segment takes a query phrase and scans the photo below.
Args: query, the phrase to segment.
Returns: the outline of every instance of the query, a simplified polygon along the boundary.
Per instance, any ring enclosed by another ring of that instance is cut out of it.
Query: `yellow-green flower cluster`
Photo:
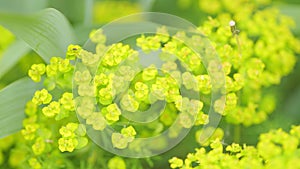
[[[156,51],[160,49],[162,43],[166,43],[169,39],[169,35],[167,31],[166,27],[163,26],[163,27],[157,29],[157,30],[156,34],[152,36],[148,36],[142,35],[141,37],[137,38],[136,42],[137,46],[141,48],[145,53],[148,53],[152,51]]]
[[[132,142],[134,139],[136,134],[137,134],[135,130],[132,126],[128,126],[128,127],[122,129],[120,133],[116,133],[116,132],[112,134],[111,139],[112,143],[115,148],[122,149],[126,148],[130,142]]]
[[[94,102],[93,98],[87,97],[81,97],[80,99],[76,98],[76,107],[77,107],[76,111],[82,118],[86,119],[94,112],[95,108]]]
[[[24,139],[30,142],[31,150],[33,154],[37,156],[42,155],[46,153],[51,149],[53,140],[52,139],[52,134],[50,130],[41,125],[36,124],[36,123],[33,122],[31,123],[26,124],[23,130],[21,130],[21,134],[23,135]]]
[[[42,166],[39,161],[35,158],[30,158],[28,162],[29,162],[29,166],[33,169],[41,169],[42,167]]]
[[[264,94],[263,89],[271,85],[278,84],[282,77],[290,73],[295,63],[294,53],[299,51],[299,41],[294,38],[290,32],[290,25],[289,20],[279,14],[276,10],[269,8],[251,11],[262,1],[250,2],[252,9],[237,10],[243,0],[233,2],[231,7],[229,0],[222,0],[211,5],[208,13],[220,15],[209,19],[199,29],[211,40],[221,59],[221,65],[209,60],[214,50],[206,47],[201,36],[191,35],[181,30],[170,37],[165,26],[159,29],[155,35],[143,35],[135,40],[137,45],[145,54],[154,51],[160,53],[160,58],[163,62],[161,67],[153,64],[143,67],[139,62],[138,52],[125,43],[119,43],[106,46],[106,38],[102,30],[91,32],[90,41],[96,44],[95,53],[83,49],[77,45],[70,45],[67,50],[66,59],[53,57],[48,65],[40,64],[33,65],[28,73],[34,82],[43,81],[45,89],[36,91],[32,100],[27,103],[25,111],[27,117],[23,122],[24,127],[21,132],[29,149],[27,165],[33,168],[42,168],[46,165],[48,157],[52,157],[53,163],[62,166],[61,162],[53,160],[63,156],[54,151],[58,148],[62,152],[72,152],[87,145],[86,130],[84,125],[77,122],[75,110],[82,119],[95,130],[102,131],[107,127],[111,127],[115,130],[111,137],[112,145],[118,149],[126,149],[139,136],[150,136],[161,132],[176,121],[177,129],[190,128],[194,125],[203,125],[209,123],[209,118],[205,111],[211,106],[217,112],[226,116],[227,122],[238,124],[250,125],[262,122],[275,108],[275,97],[270,93]],[[175,158],[170,160],[171,168],[217,168],[221,166],[225,168],[242,168],[249,164],[254,168],[261,168],[282,162],[287,162],[288,166],[300,158],[297,154],[299,141],[299,127],[294,127],[289,134],[280,130],[261,135],[261,139],[256,148],[234,144],[224,147],[220,141],[225,133],[219,128],[208,141],[196,140],[203,145],[210,145],[211,152],[204,148],[199,149],[194,153],[189,154],[186,160]],[[160,117],[152,123],[142,128],[133,124],[127,119],[122,117],[122,113],[138,113],[150,109],[154,106],[155,111],[161,113]],[[212,104],[208,95],[213,92],[213,85],[218,78],[214,77],[210,74],[223,68],[225,79],[225,89],[219,92],[225,94]],[[115,162],[120,169],[127,168],[122,158],[115,157],[109,160],[108,168],[116,168]],[[238,35],[233,36],[227,22],[237,18],[237,27],[242,32]],[[201,53],[196,53],[190,46],[194,48],[206,49]],[[178,131],[169,132],[170,137],[178,137]],[[74,62],[77,57],[79,61],[73,76]],[[162,103],[165,104],[164,109],[156,110],[156,106]],[[199,1],[199,6],[203,8],[209,5]],[[74,99],[72,92],[72,79],[74,84]],[[198,129],[197,138],[203,131]],[[221,10],[231,13],[220,13]],[[203,66],[207,61],[208,67]],[[124,124],[123,128],[119,127]]]
[[[113,67],[118,65],[123,61],[129,57],[133,56],[131,55],[136,55],[136,51],[130,49],[129,45],[124,45],[121,43],[116,43],[118,44],[113,44],[108,50],[108,52],[106,52],[101,61],[101,65],[107,67]]]
[[[77,111],[80,116],[85,119],[87,124],[91,125],[93,129],[102,131],[108,125],[115,127],[119,123],[126,123],[127,119],[121,118],[122,111],[129,113],[135,113],[146,110],[154,104],[160,104],[165,101],[168,105],[164,110],[157,110],[162,113],[158,123],[162,125],[160,128],[164,128],[163,124],[167,126],[171,125],[179,117],[178,124],[184,128],[191,128],[194,124],[201,125],[208,123],[208,116],[201,111],[204,106],[202,102],[186,97],[182,98],[180,90],[193,90],[196,98],[199,92],[210,94],[212,86],[209,76],[202,65],[201,58],[182,42],[178,38],[188,39],[196,44],[199,42],[200,36],[189,37],[183,32],[179,32],[170,38],[165,26],[157,30],[157,34],[153,35],[144,35],[136,39],[137,46],[145,53],[162,49],[160,58],[164,61],[161,67],[151,64],[142,68],[138,61],[138,53],[132,49],[127,45],[120,43],[112,45],[106,48],[104,45],[104,39],[101,34],[101,30],[96,36],[100,38],[99,42],[96,37],[90,39],[95,43],[96,49],[96,54],[87,52],[89,56],[98,55],[101,59],[99,62],[100,66],[98,67],[85,63],[80,55],[79,56],[86,68],[75,71],[74,79],[76,83],[78,91],[78,104]],[[120,131],[114,133],[112,139],[114,146],[122,149],[127,147],[128,141]],[[87,88],[91,93],[83,94],[82,87],[83,84],[88,84]],[[95,104],[100,104],[99,112],[95,112]],[[96,103],[88,98],[95,97]],[[92,90],[90,84],[94,82],[94,87]],[[224,64],[229,70],[231,65]],[[91,71],[97,69],[96,73]],[[93,79],[91,74],[95,74]],[[100,51],[100,48],[106,52]]]
[[[28,124],[23,127],[25,128],[21,130],[21,132],[24,137],[24,139],[29,140],[33,140],[35,137],[36,132],[39,126],[36,124]]]
[[[176,157],[173,157],[173,158],[169,160],[170,166],[172,168],[177,168],[182,167],[184,163],[183,160]]]
[[[59,129],[59,133],[63,136],[62,137],[58,139],[58,143],[59,147],[58,147],[61,152],[65,152],[66,151],[71,152],[75,150],[73,149],[79,149],[87,145],[88,141],[89,140],[85,137],[86,133],[86,129],[84,125],[83,124],[73,123],[69,123],[65,126],[63,126]]]
[[[134,92],[130,92],[132,93],[132,95],[128,94],[125,94],[122,98],[120,102],[121,108],[124,110],[131,112],[136,112],[138,110],[139,106],[139,101],[138,103],[137,99],[134,98],[133,93]]]
[[[71,45],[73,44],[69,45],[67,51],[66,55],[66,59],[73,60],[75,60],[78,56],[79,58],[79,55],[82,49],[79,45]]]
[[[61,98],[58,99],[58,101],[52,100],[52,95],[45,89],[43,89],[38,91],[34,94],[33,99],[26,104],[25,112],[28,117],[23,121],[24,128],[21,132],[25,140],[29,140],[27,144],[31,147],[31,150],[34,156],[41,157],[46,156],[46,153],[51,152],[51,151],[55,145],[54,142],[57,141],[59,145],[59,149],[62,151],[73,151],[74,147],[78,149],[84,147],[87,143],[87,138],[84,137],[86,131],[84,126],[80,124],[74,123],[69,123],[61,128],[59,132],[63,137],[58,140],[58,131],[53,131],[50,126],[55,126],[58,124],[49,124],[49,119],[55,117],[55,121],[60,121],[61,119],[68,118],[71,112],[74,113],[74,104],[73,97],[72,93],[66,92],[62,94]],[[29,161],[29,165],[33,168],[39,168],[44,164],[40,161],[36,161],[38,160],[34,157],[31,158],[33,159]]]
[[[106,121],[102,114],[98,112],[95,112],[91,113],[88,117],[86,121],[86,124],[91,125],[92,125],[93,129],[96,130],[100,130],[100,131],[104,129],[106,126]]]
[[[45,117],[51,118],[55,117],[55,120],[60,120],[69,116],[70,112],[74,111],[75,108],[74,107],[73,94],[71,93],[65,92],[59,100],[60,101],[56,101],[48,102],[48,99],[46,103],[42,101],[40,101],[44,103],[44,107],[42,108],[42,112]],[[32,100],[32,102],[28,102],[26,107],[27,107],[28,112],[27,115],[31,115],[28,113],[32,113],[31,114],[35,111],[29,110],[29,108],[34,109],[32,108],[36,109],[36,105],[37,106],[39,105],[34,103],[40,103],[35,100],[38,97],[34,97]],[[39,92],[44,92],[44,96],[45,95],[48,97],[52,96],[48,93],[48,91],[44,89]],[[37,90],[36,95],[40,94],[38,92]],[[45,104],[48,103],[50,104]]]
[[[166,76],[164,77],[157,77],[155,81],[151,86],[151,92],[154,97],[154,99],[159,100],[165,100],[168,102],[175,102],[176,100],[180,95],[179,87],[176,80],[172,77],[170,76]]]
[[[283,169],[281,168],[291,169],[300,168],[300,164],[295,161],[300,161],[299,149],[300,139],[299,135],[300,131],[300,126],[293,126],[289,133],[285,132],[281,129],[271,131],[267,133],[261,134],[259,141],[256,147],[253,146],[241,145],[234,143],[230,145],[226,146],[223,145],[219,138],[215,139],[210,142],[210,151],[203,147],[198,149],[197,148],[195,153],[189,153],[185,160],[175,157],[169,160],[170,166],[172,168],[190,169],[195,168],[203,169],[220,168],[220,166],[230,169],[250,168],[271,169],[271,168],[278,169]]]
[[[238,100],[238,98],[235,93],[228,93],[227,95],[215,101],[214,108],[215,111],[221,114],[226,115],[226,114],[231,112],[235,110]],[[223,105],[224,101],[225,103],[225,108]]]
[[[70,45],[68,49],[67,56],[68,59],[64,59],[57,57],[53,57],[48,65],[40,64],[33,65],[29,71],[29,74],[34,81],[38,81],[43,80],[44,88],[35,92],[33,98],[26,103],[25,112],[27,116],[23,121],[24,128],[20,131],[25,140],[22,146],[29,146],[28,150],[23,153],[30,159],[24,163],[26,163],[27,168],[43,168],[50,165],[49,162],[54,168],[62,164],[57,160],[62,157],[58,150],[71,152],[75,149],[80,149],[87,145],[88,140],[85,136],[85,126],[73,121],[77,121],[75,114],[75,102],[73,98],[73,94],[71,93],[72,85],[72,77],[74,66],[70,61],[79,56],[81,49],[78,45]]]
[[[60,113],[60,106],[59,102],[54,101],[52,102],[47,106],[42,109],[43,114],[47,117],[52,117]]]
[[[100,58],[101,57],[97,54],[94,54],[88,51],[82,49],[78,57],[79,58],[80,58],[83,64],[87,66],[93,66],[97,65]]]
[[[126,169],[126,164],[123,158],[119,157],[120,156],[116,156],[112,158],[108,161],[108,169]]]
[[[162,48],[162,51],[166,54],[173,55],[181,62],[182,66],[186,68],[187,70],[191,71],[197,75],[204,73],[204,66],[202,65],[202,61],[199,55],[194,52],[187,44],[183,43],[182,39],[183,40],[187,41],[192,44],[196,42],[198,38],[202,39],[199,36],[195,35],[191,37],[186,36],[184,32],[177,32],[173,37],[172,35],[172,39],[167,42],[166,43]],[[200,47],[201,43],[200,43],[195,46]],[[161,58],[164,59],[164,57]]]
[[[105,117],[108,122],[113,123],[119,120],[119,116],[121,115],[121,110],[119,108],[117,104],[113,103],[114,104],[111,104],[106,107],[101,109],[101,112]]]
[[[267,93],[268,97],[266,102],[265,96],[262,94],[264,89],[272,85],[279,84],[282,77],[290,73],[293,69],[296,60],[294,54],[300,52],[300,41],[293,36],[290,29],[293,25],[293,21],[289,18],[279,13],[277,9],[271,7],[265,8],[270,5],[270,1],[258,1],[248,2],[246,6],[241,4],[245,1],[243,0],[232,2],[226,0],[218,2],[199,1],[199,7],[210,14],[215,17],[209,17],[199,29],[203,33],[212,41],[221,59],[224,72],[226,76],[226,81],[225,88],[226,98],[231,100],[226,102],[225,107],[220,107],[222,101],[218,101],[213,105],[216,111],[226,116],[227,121],[231,123],[249,125],[260,123],[266,119],[267,115],[273,111],[275,107],[269,105],[275,105],[275,98],[271,93]],[[241,32],[237,35],[232,35],[228,22],[232,20],[236,20],[236,26]],[[232,96],[235,92],[236,97],[229,97],[228,94]],[[225,109],[224,113],[221,109]]]
[[[159,49],[160,49],[161,45],[161,42],[159,37],[157,36],[148,36],[146,37],[143,35],[137,39],[137,46],[141,47],[142,50],[146,52],[155,51]]]
[[[46,104],[50,103],[52,99],[52,95],[48,93],[49,92],[45,89],[41,89],[43,90],[39,90],[35,92],[33,97],[32,99],[32,103],[36,104],[37,105]]]
[[[70,53],[70,51],[68,51],[67,58],[69,59],[63,59],[59,57],[52,57],[50,60],[50,64],[46,65],[41,63],[42,64],[36,64],[32,65],[30,70],[28,72],[29,77],[34,81],[37,82],[41,81],[42,75],[46,74],[45,78],[43,82],[46,89],[50,91],[53,90],[58,87],[58,88],[67,89],[71,89],[71,85],[72,71],[75,67],[70,63],[70,59],[74,59],[74,57],[78,55],[73,51],[73,53]],[[72,46],[71,44],[71,48],[69,50],[76,50],[80,51],[80,48],[76,46]]]
[[[63,59],[59,57],[52,57],[50,60],[50,64],[46,66],[46,73],[48,77],[55,77],[60,74],[63,73],[69,72],[72,68],[71,64],[70,66],[70,61],[67,59]]]
[[[70,111],[74,111],[75,107],[73,98],[73,94],[68,92],[65,92],[59,100],[60,103],[64,109]]]
[[[41,75],[43,75],[45,73],[46,69],[46,68],[44,64],[34,64],[30,67],[32,68],[28,71],[28,76],[35,82],[39,82],[41,79]]]
[[[195,114],[199,113],[199,112],[202,108],[203,107],[203,103],[200,101],[192,99],[190,101],[190,99],[186,97],[178,96],[176,99],[175,104],[176,108],[180,111],[186,113]]]

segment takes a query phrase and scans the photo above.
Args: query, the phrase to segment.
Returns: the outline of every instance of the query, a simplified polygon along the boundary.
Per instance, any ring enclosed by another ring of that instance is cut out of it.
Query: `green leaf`
[[[0,59],[0,80],[1,78],[1,77],[17,63],[19,59],[31,50],[29,46],[23,41],[22,40],[18,40],[15,42],[4,51],[3,55]]]
[[[295,30],[298,34],[300,31],[300,5],[298,4],[281,4],[277,6],[279,7],[279,8],[282,13],[289,16],[293,18],[296,24],[296,30]]]
[[[20,14],[6,13],[0,12],[0,24],[4,26],[18,37],[22,39],[48,63],[51,57],[56,56],[64,57],[68,45],[75,41],[73,30],[66,18],[58,11],[52,8],[48,8],[37,13],[29,14]]]
[[[49,0],[49,2],[50,6],[62,12],[72,23],[77,25],[79,24],[90,25],[92,24],[93,4],[93,0]]]
[[[22,128],[22,120],[23,120],[25,116],[24,112],[24,108],[27,101],[31,99],[35,90],[42,88],[42,84],[38,83],[34,83],[31,79],[27,78],[23,78],[11,84],[5,88],[0,91],[0,138],[4,137],[10,134],[14,133],[18,131]]]

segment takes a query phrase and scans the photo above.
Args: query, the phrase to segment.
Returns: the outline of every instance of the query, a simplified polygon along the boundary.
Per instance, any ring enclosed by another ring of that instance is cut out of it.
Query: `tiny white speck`
[[[230,26],[235,26],[235,21],[231,20],[229,23]]]

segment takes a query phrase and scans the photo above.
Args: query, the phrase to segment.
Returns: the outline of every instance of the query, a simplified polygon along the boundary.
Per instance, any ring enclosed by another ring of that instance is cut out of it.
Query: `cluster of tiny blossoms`
[[[78,56],[79,60],[78,67],[74,73],[75,90],[78,96],[75,98],[78,115],[90,126],[95,130],[102,131],[109,127],[113,127],[115,131],[111,137],[111,141],[114,147],[120,149],[128,148],[129,143],[133,141],[136,136],[149,136],[160,133],[163,129],[167,128],[174,122],[178,115],[178,125],[182,128],[190,128],[194,125],[202,125],[208,123],[208,115],[201,111],[204,105],[199,99],[194,99],[182,94],[180,90],[187,91],[194,91],[196,96],[201,91],[206,94],[211,93],[211,86],[209,76],[204,70],[200,57],[182,42],[180,40],[176,40],[178,36],[188,38],[184,32],[178,32],[173,37],[169,36],[166,28],[162,27],[157,30],[157,34],[147,36],[143,35],[136,40],[137,46],[141,48],[143,52],[147,53],[157,51],[161,49],[160,57],[163,62],[161,68],[151,63],[149,66],[143,67],[140,63],[139,53],[126,44],[119,43],[108,46],[105,46],[106,37],[103,35],[101,30],[92,33],[91,41],[96,44],[96,54],[82,49]],[[160,118],[148,125],[131,125],[134,121],[124,118],[122,114],[130,114],[142,112],[147,110],[153,105],[158,105],[162,103],[167,104],[163,109],[155,110],[161,112]],[[120,125],[125,127],[120,129]]]
[[[63,157],[63,152],[72,152],[76,149],[81,149],[89,144],[86,135],[86,127],[90,127],[95,130],[102,131],[111,126],[114,130],[110,140],[115,149],[127,149],[136,137],[148,137],[158,134],[167,129],[175,122],[177,126],[176,131],[169,132],[169,137],[177,137],[181,129],[187,129],[208,123],[208,116],[205,111],[211,106],[209,95],[213,92],[212,79],[208,73],[201,57],[180,39],[184,39],[193,44],[204,44],[200,37],[196,35],[190,36],[184,32],[179,32],[169,35],[168,30],[162,26],[154,35],[143,35],[136,39],[136,45],[145,53],[160,52],[161,66],[154,64],[143,67],[140,63],[138,51],[123,43],[113,44],[109,46],[105,45],[106,38],[101,31],[92,32],[90,37],[92,42],[96,44],[95,53],[88,51],[76,45],[70,45],[65,59],[58,57],[53,57],[48,65],[42,64],[33,64],[28,74],[33,81],[43,83],[43,88],[36,91],[33,97],[26,105],[25,113],[27,117],[23,122],[22,135],[28,148],[24,157],[27,166],[33,168],[42,168],[47,165],[56,168],[67,164],[58,157]],[[230,8],[231,15],[220,13],[214,18],[210,18],[198,29],[211,40],[221,59],[226,82],[224,90],[220,91],[225,95],[211,105],[215,111],[225,116],[229,123],[249,125],[260,123],[265,120],[267,115],[275,109],[275,96],[271,93],[263,94],[263,89],[272,85],[279,83],[281,78],[291,72],[295,62],[294,53],[299,52],[299,41],[294,38],[290,31],[290,20],[280,15],[276,10],[269,8],[257,11],[254,4],[252,11],[244,10],[237,11]],[[294,152],[298,145],[299,137],[291,133],[296,133],[296,126],[289,135],[279,130],[273,134],[272,138],[261,140],[256,149],[248,146],[241,147],[235,143],[226,148],[227,153],[223,153],[223,147],[221,143],[213,138],[223,134],[222,129],[217,129],[216,134],[206,143],[211,145],[212,150],[208,152],[203,148],[199,149],[195,154],[190,154],[184,162],[177,158],[170,159],[171,167],[192,168],[196,166],[204,168],[212,168],[223,164],[220,159],[229,159],[224,161],[225,169],[229,164],[238,163],[242,166],[251,158],[254,166],[260,167],[280,154],[284,154],[283,159],[287,158],[283,152]],[[142,125],[124,117],[122,115],[138,114],[148,110],[153,105],[159,105],[165,103],[164,109],[154,110],[160,112],[160,117],[151,123]],[[242,32],[238,35],[232,35],[228,23],[232,18],[236,19],[238,28]],[[127,167],[121,157],[113,157],[108,164],[108,168],[113,168],[113,163],[119,163],[122,169]],[[262,147],[275,143],[270,148],[270,154],[277,152],[274,156],[270,157],[262,152]],[[280,142],[287,136],[293,143]],[[76,114],[83,120],[85,124],[79,124]],[[75,68],[75,59],[79,59],[79,67]],[[285,144],[293,144],[294,148],[288,149]],[[280,135],[283,137],[276,141],[275,135]],[[220,66],[215,64],[214,70]],[[71,88],[73,80],[75,87]],[[278,148],[278,143],[283,146]],[[214,65],[208,61],[208,65]],[[225,99],[225,107],[222,106]]]
[[[88,139],[85,137],[86,133],[85,125],[78,124],[75,111],[75,103],[73,99],[72,88],[72,79],[74,68],[74,66],[71,62],[77,57],[73,57],[80,51],[80,46],[70,46],[67,53],[66,60],[59,57],[52,57],[48,65],[42,64],[36,64],[32,65],[28,73],[29,76],[33,81],[38,82],[42,81],[44,88],[35,92],[31,100],[27,102],[25,110],[27,117],[23,122],[24,127],[21,132],[21,133],[26,141],[26,144],[30,147],[28,165],[32,168],[44,168],[42,167],[50,164],[46,164],[50,162],[54,168],[62,165],[60,160],[56,158],[59,155],[58,150],[62,152],[71,152],[76,149],[80,149],[88,144]]]
[[[300,168],[298,161],[300,160],[299,150],[300,136],[300,126],[293,126],[289,133],[285,132],[281,129],[271,131],[260,135],[259,141],[256,147],[253,146],[241,145],[234,143],[225,147],[219,139],[212,141],[209,147],[205,148],[196,149],[196,153],[189,153],[185,160],[175,157],[169,160],[170,166],[171,168],[192,169],[210,169],[225,168],[236,169],[245,168],[276,169],[280,169],[284,168],[289,169],[293,169]]]
[[[79,123],[76,114],[76,103],[72,91],[72,81],[74,77],[74,83],[79,83],[83,85],[90,77],[84,72],[81,74],[77,72],[73,75],[74,69],[75,59],[79,58],[83,59],[86,64],[96,64],[91,58],[85,58],[85,52],[77,45],[69,45],[65,59],[58,57],[52,57],[48,65],[42,64],[34,64],[28,72],[29,77],[34,81],[43,83],[43,88],[35,92],[31,100],[27,102],[25,109],[26,117],[23,122],[24,127],[21,132],[25,142],[20,144],[20,148],[25,146],[29,148],[21,154],[19,161],[21,162],[17,166],[23,166],[26,168],[40,169],[45,167],[58,168],[77,168],[72,164],[69,159],[64,156],[62,152],[72,152],[78,149],[82,149],[85,147],[91,148],[91,145],[87,146],[89,141],[86,135],[86,126]],[[99,129],[107,123],[100,121],[95,112],[88,117],[87,124],[90,124]],[[120,163],[121,169],[126,169],[126,165],[122,158],[115,157],[110,159],[108,164],[101,167],[113,169],[111,162]],[[77,107],[78,114],[82,114],[82,111],[89,110],[89,103],[83,102],[84,107]],[[94,167],[96,163],[92,155],[80,160],[88,160],[91,162],[86,166]],[[92,91],[81,86],[79,93],[84,95]],[[131,128],[129,127],[122,130],[122,134],[130,136]],[[109,111],[114,106],[110,106]]]
[[[263,122],[267,117],[275,108],[276,101],[274,92],[264,92],[266,88],[280,83],[282,77],[288,74],[292,71],[296,61],[295,54],[300,52],[300,42],[293,35],[290,30],[294,23],[291,19],[279,13],[279,11],[269,5],[269,1],[263,1],[250,2],[246,0],[241,0],[232,2],[225,0],[213,3],[209,1],[209,7],[207,6],[208,1],[201,1],[199,4],[202,9],[216,17],[211,17],[198,29],[211,40],[217,51],[223,63],[223,68],[226,75],[226,106],[224,112],[219,111],[223,108],[217,101],[214,106],[216,111],[226,115],[227,122],[235,124],[242,124],[247,126]],[[241,32],[237,35],[232,33],[228,24],[233,18],[236,22],[236,27]],[[210,5],[214,4],[216,9]],[[248,5],[241,5],[244,3]]]
[[[185,36],[184,32],[179,32],[172,38],[167,35],[142,36],[137,39],[137,45],[146,52],[155,51],[162,48],[161,58],[164,62],[161,67],[151,65],[143,69],[139,62],[138,52],[132,49],[128,45],[119,43],[109,46],[105,45],[106,38],[101,31],[91,32],[91,39],[96,45],[96,53],[89,52],[76,45],[70,45],[65,59],[57,57],[52,57],[48,65],[42,64],[33,64],[28,74],[33,81],[43,83],[43,88],[35,92],[33,97],[26,105],[25,113],[27,117],[23,122],[24,127],[21,132],[28,147],[28,165],[32,168],[41,168],[52,161],[53,165],[62,165],[57,158],[58,150],[62,152],[72,152],[76,149],[80,149],[86,146],[88,142],[86,136],[86,126],[91,127],[95,130],[103,131],[108,126],[116,128],[111,137],[111,142],[115,148],[124,149],[133,141],[137,135],[146,136],[160,133],[163,129],[169,127],[179,115],[178,125],[182,128],[190,128],[194,125],[202,125],[208,123],[208,116],[202,111],[203,103],[197,99],[190,98],[180,93],[181,88],[186,91],[202,92],[208,95],[211,91],[210,80],[198,56],[181,41],[176,40],[176,36]],[[160,118],[150,124],[143,127],[132,125],[130,121],[121,116],[125,112],[130,113],[147,110],[153,104],[157,104],[163,101],[167,103],[165,109],[159,110],[162,114]],[[79,60],[78,64],[84,64],[84,69],[75,69],[75,59]],[[73,80],[77,97],[73,97],[71,81]],[[84,120],[86,124],[79,124],[76,113]],[[96,68],[97,73],[93,76],[92,70]],[[169,137],[176,137],[176,130]],[[157,30],[167,33],[167,29],[162,29]],[[121,129],[119,124],[125,124]],[[95,108],[96,103],[100,109]],[[166,43],[162,47],[161,43]]]
[[[221,112],[224,109],[218,101],[214,103],[214,109],[225,116],[227,123],[242,124],[247,126],[260,123],[266,120],[268,114],[274,110],[276,101],[274,93],[268,92],[264,89],[280,83],[282,77],[288,74],[292,71],[296,61],[295,54],[300,53],[300,42],[293,35],[290,29],[294,26],[293,20],[279,13],[278,9],[271,7],[269,0],[248,1],[246,0],[230,1],[226,0],[216,1],[205,1],[199,0],[199,7],[205,12],[211,15],[203,24],[199,29],[202,33],[209,37],[217,51],[223,63],[223,68],[226,75],[226,100],[225,111]],[[223,137],[224,133],[222,129],[217,129],[209,140],[204,143],[197,139],[203,146],[209,146],[197,149],[195,153],[189,153],[185,160],[175,157],[169,160],[170,168],[180,168],[184,169],[199,168],[199,169],[224,168],[300,168],[296,161],[300,160],[299,151],[299,126],[293,126],[289,134],[279,129],[268,133],[262,134],[256,147],[236,144],[236,143],[226,146],[220,141]],[[236,20],[236,29],[239,29],[240,33],[232,32],[228,24],[230,20]],[[199,139],[202,131],[200,129],[196,134],[196,138]],[[236,89],[236,81],[241,85]]]

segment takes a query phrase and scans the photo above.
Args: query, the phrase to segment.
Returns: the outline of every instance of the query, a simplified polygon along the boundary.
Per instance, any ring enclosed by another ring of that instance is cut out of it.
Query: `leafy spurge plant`
[[[300,126],[292,126],[292,129],[288,133],[283,131],[282,129],[275,130],[269,131],[271,132],[261,134],[257,146],[241,145],[234,143],[228,145],[224,145],[218,138],[210,143],[209,147],[203,147],[196,149],[195,153],[189,153],[184,160],[176,157],[171,158],[169,161],[171,168],[194,169],[203,169],[220,168],[220,167],[233,169],[248,168],[271,169],[271,168],[280,169],[285,168],[289,169],[293,169],[300,168],[299,163],[295,162],[300,159],[299,150],[299,142],[300,140],[299,135],[300,131],[299,130]]]
[[[180,130],[190,129],[195,126],[202,126],[208,123],[210,119],[208,112],[209,107],[224,116],[229,123],[247,126],[262,123],[275,108],[276,98],[274,94],[264,90],[273,85],[279,84],[282,78],[292,71],[296,61],[294,54],[300,52],[300,42],[290,33],[290,28],[293,24],[290,19],[280,14],[276,9],[268,7],[268,1],[261,1],[249,2],[245,0],[233,1],[221,0],[213,3],[205,4],[209,1],[199,1],[199,7],[208,13],[212,15],[199,29],[204,35],[210,39],[221,59],[221,65],[210,60],[206,66],[201,57],[186,44],[178,39],[182,38],[187,39],[189,43],[201,46],[202,40],[200,36],[189,36],[188,32],[173,32],[164,27],[159,28],[156,34],[144,34],[136,39],[136,45],[124,43],[119,43],[108,45],[102,31],[95,31],[91,33],[90,39],[95,45],[94,51],[89,51],[77,45],[70,45],[67,50],[66,58],[52,57],[49,64],[40,63],[32,65],[28,75],[33,81],[43,83],[43,88],[35,92],[31,100],[26,104],[25,113],[27,117],[23,122],[23,129],[15,138],[9,137],[2,141],[7,144],[0,144],[0,165],[3,160],[3,152],[13,145],[14,139],[24,140],[17,143],[9,158],[9,163],[13,166],[27,168],[77,168],[70,162],[75,155],[70,152],[76,151],[80,153],[92,152],[85,160],[93,164],[97,163],[95,159],[99,154],[108,159],[106,164],[97,164],[103,167],[124,169],[129,161],[117,156],[111,158],[93,150],[93,145],[86,135],[89,129],[101,132],[112,126],[113,131],[108,143],[118,150],[135,149],[142,152],[141,145],[155,149],[166,146],[166,140],[160,139],[157,145],[145,145],[135,142],[138,138],[144,138],[160,134],[175,124],[176,128],[171,129],[167,137],[174,138],[178,137]],[[171,168],[247,168],[251,163],[251,168],[297,168],[295,161],[299,160],[299,127],[293,127],[289,134],[281,130],[273,131],[261,135],[260,140],[256,147],[241,145],[234,143],[224,147],[222,140],[225,132],[219,128],[215,130],[214,134],[205,144],[199,140],[202,130],[196,131],[196,140],[204,146],[209,147],[197,149],[195,153],[188,154],[185,160],[174,157],[169,160]],[[214,78],[207,73],[222,67],[225,78],[225,88],[220,92],[224,95],[216,101],[211,103],[210,95],[213,91]],[[135,116],[145,121],[150,120],[155,117],[138,115],[153,108],[150,106],[165,102],[165,108],[156,110],[159,118],[148,124],[144,125],[132,120]],[[162,64],[150,64],[144,67],[139,64],[139,53],[147,54],[159,51]],[[240,33],[233,35],[228,24],[234,18]],[[210,54],[214,51],[208,49],[205,54]],[[247,2],[247,8],[242,7],[243,2]]]

